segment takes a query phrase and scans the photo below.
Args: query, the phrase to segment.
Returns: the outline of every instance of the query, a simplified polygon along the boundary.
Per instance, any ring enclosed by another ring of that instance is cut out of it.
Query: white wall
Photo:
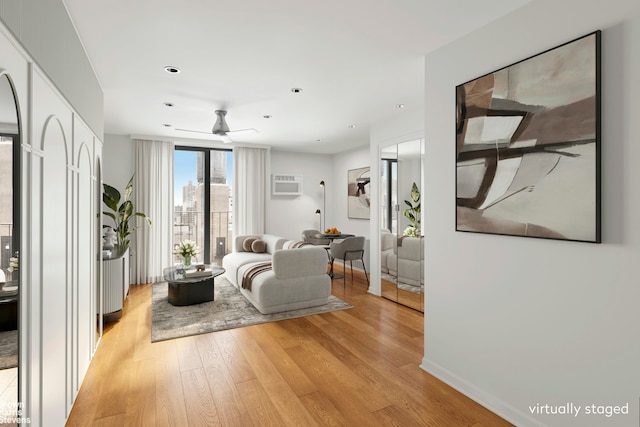
[[[371,166],[368,147],[361,148],[335,154],[331,158],[331,166],[330,187],[328,187],[327,193],[331,206],[328,206],[329,216],[327,222],[327,227],[336,227],[343,232],[360,236],[364,236],[368,239],[370,235],[370,220],[358,219],[353,219],[348,217],[348,196],[347,192],[348,186],[348,170],[355,169]]]
[[[62,0],[33,0],[29,1],[0,1],[0,18],[60,92],[59,92],[76,110],[95,134],[102,139],[104,131],[104,106],[102,90]]]
[[[323,210],[323,191],[319,184],[324,179],[327,197],[326,203],[329,214],[333,208],[328,198],[332,191],[333,186],[331,178],[332,164],[328,155],[299,153],[271,150],[271,174],[294,174],[303,176],[303,196],[272,196],[271,191],[271,182],[269,182],[267,200],[267,217],[266,232],[284,237],[293,240],[300,240],[302,231],[306,229],[320,229],[320,218],[314,213],[318,209]],[[324,218],[325,213],[323,211],[323,221],[329,226],[330,218]]]
[[[425,353],[422,367],[519,425],[580,426],[633,426],[639,423],[640,369],[640,287],[637,280],[640,255],[640,194],[636,189],[640,178],[640,147],[638,143],[640,106],[640,3],[636,0],[600,2],[538,0],[439,50],[426,56],[425,89],[425,228],[426,240]],[[602,196],[603,244],[592,244],[455,232],[455,90],[456,85],[595,30],[602,29]],[[566,405],[629,405],[629,415],[578,415],[532,415],[529,405]]]
[[[135,171],[135,155],[134,144],[129,135],[123,135],[105,134],[103,153],[103,182],[121,191],[125,188],[129,180]]]

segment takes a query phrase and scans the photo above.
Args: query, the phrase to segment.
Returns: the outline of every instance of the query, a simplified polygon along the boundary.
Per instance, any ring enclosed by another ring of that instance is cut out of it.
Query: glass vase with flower
[[[180,257],[182,261],[183,266],[188,267],[192,264],[193,259],[199,254],[199,250],[195,242],[190,240],[182,240],[175,248],[174,254]]]

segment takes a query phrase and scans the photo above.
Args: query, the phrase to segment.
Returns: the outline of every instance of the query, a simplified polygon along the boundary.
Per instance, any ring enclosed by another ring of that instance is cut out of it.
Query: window
[[[191,147],[176,147],[174,161],[174,246],[184,240],[194,240],[200,251],[196,261],[212,264],[220,265],[223,256],[231,251],[232,235],[232,216],[231,212],[232,202],[231,192],[232,160],[232,151]],[[176,262],[180,261],[176,256]]]

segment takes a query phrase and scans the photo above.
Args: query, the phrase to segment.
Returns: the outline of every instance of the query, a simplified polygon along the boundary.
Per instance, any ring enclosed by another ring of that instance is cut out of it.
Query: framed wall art
[[[601,243],[600,204],[600,30],[589,34],[470,81],[456,86],[456,231],[462,231]]]
[[[347,190],[348,198],[348,218],[357,219],[370,219],[370,167],[362,167],[364,168],[353,169],[348,171],[348,186]]]

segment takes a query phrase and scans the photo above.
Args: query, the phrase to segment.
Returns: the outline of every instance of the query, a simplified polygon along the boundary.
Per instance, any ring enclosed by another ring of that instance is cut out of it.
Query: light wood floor
[[[423,355],[423,317],[421,313],[367,293],[364,276],[356,274],[353,283],[348,279],[345,290],[341,280],[333,280],[333,294],[354,305],[352,309],[155,343],[150,342],[151,316],[151,285],[132,286],[122,319],[108,326],[87,374],[68,421],[67,426],[325,426],[511,426],[507,422],[418,368]]]

